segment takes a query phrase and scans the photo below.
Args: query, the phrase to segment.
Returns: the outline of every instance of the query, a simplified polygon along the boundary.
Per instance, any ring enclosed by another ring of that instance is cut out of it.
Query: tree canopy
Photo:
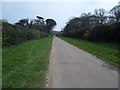
[[[43,20],[46,19],[40,16],[36,16],[36,19],[33,19],[31,20],[27,18],[21,19],[16,23],[14,24],[19,25],[20,25],[31,28],[32,29],[34,29],[48,33],[52,33],[51,32],[56,25],[57,25],[56,21],[52,19],[49,19]]]

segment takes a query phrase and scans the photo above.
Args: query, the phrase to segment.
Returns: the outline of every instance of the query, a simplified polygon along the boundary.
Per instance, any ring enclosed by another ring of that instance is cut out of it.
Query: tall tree
[[[40,16],[36,16],[38,23],[43,24],[44,22],[44,18]]]
[[[80,17],[81,23],[81,28],[90,28],[90,19],[91,13],[90,12],[88,13],[82,13]]]
[[[42,31],[45,29],[45,25],[44,18],[40,16],[36,16],[37,20],[36,20],[38,27],[39,30]]]
[[[52,33],[51,32],[56,25],[57,25],[56,21],[55,21],[52,19],[47,19],[46,21],[46,25],[47,31],[48,33]]]

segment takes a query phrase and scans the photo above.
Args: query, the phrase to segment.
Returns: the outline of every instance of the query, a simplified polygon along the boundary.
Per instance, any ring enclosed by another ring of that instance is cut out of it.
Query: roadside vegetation
[[[3,49],[2,58],[3,58],[2,63],[2,80],[2,84],[3,88],[40,88],[45,86],[46,73],[48,65],[50,52],[51,51],[52,41],[52,37],[47,37],[49,38],[45,38],[37,40],[29,41],[20,45],[16,46],[8,47],[10,48],[5,48]]]
[[[71,44],[72,44],[77,47],[84,50],[85,51],[86,51],[92,54],[108,63],[117,67],[118,67],[118,63],[119,65],[120,67],[120,63],[118,62],[119,60],[118,61],[119,57],[118,48],[118,44],[112,43],[97,43],[93,42],[95,43],[89,41],[78,39],[76,39],[65,37],[60,38],[66,41]]]
[[[0,68],[1,66],[0,71],[0,89],[2,89],[2,47],[0,47]]]
[[[3,19],[2,22],[2,44],[3,48],[6,47],[14,45],[18,45],[29,40],[33,40],[41,38],[48,37],[51,33],[53,29],[57,24],[56,23],[53,19],[46,19],[46,21],[44,21],[44,18],[39,16],[36,16],[37,19],[34,19],[30,21],[27,17],[27,19],[22,19],[15,23],[16,24],[11,24],[6,21],[8,20]]]
[[[120,62],[118,50],[120,47],[119,48],[120,42],[120,9],[120,5],[115,5],[109,12],[109,13],[104,9],[103,8],[97,9],[95,9],[94,13],[89,12],[87,13],[83,13],[79,16],[81,17],[75,17],[69,20],[64,28],[63,28],[61,36],[65,37],[69,37],[67,38],[63,38],[63,39],[72,44],[93,54],[111,64],[118,66],[119,62]]]
[[[110,13],[105,12],[107,11],[101,8],[99,9],[95,9],[95,10],[93,14],[91,12],[87,13],[82,13],[80,17],[76,17],[68,21],[65,27],[63,28],[62,35],[68,37],[74,38],[78,38],[91,41],[94,42],[107,42],[120,43],[120,37],[119,39],[120,33],[120,5],[117,5],[113,7],[109,12]]]
[[[0,89],[2,89],[2,22],[0,20],[0,68],[1,66],[0,71]]]
[[[41,38],[47,37],[50,35],[48,33],[37,31],[39,30],[32,29],[25,27],[17,25],[13,25],[6,22],[3,22],[2,25],[2,29],[3,27],[2,32],[2,44],[3,48],[6,47],[14,45],[17,45],[22,44],[22,43],[27,41],[30,40],[40,39]]]
[[[45,87],[46,77],[46,72],[48,68],[49,58],[50,53],[52,45],[52,37],[51,33],[53,29],[57,24],[56,23],[53,19],[48,19],[44,20],[44,18],[39,16],[36,16],[36,19],[29,20],[28,18],[19,20],[19,21],[14,24],[12,24],[8,23],[6,19],[1,20],[2,24],[2,88],[40,88]]]

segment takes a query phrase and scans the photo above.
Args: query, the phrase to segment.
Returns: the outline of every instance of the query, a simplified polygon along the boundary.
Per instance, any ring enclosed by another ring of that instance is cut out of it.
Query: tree
[[[30,20],[30,22],[29,27],[35,29],[36,29],[40,31],[45,31],[45,25],[44,18],[40,16],[36,16],[37,19],[34,19]]]
[[[117,22],[119,22],[120,20],[120,5],[116,5],[118,6],[114,6],[110,11],[111,15],[116,21]]]
[[[38,30],[38,20],[34,19],[31,19],[30,22],[29,26],[30,28]]]
[[[48,33],[52,33],[51,32],[53,29],[57,24],[53,19],[47,19],[46,22],[46,28]]]
[[[44,24],[44,18],[39,16],[36,16],[38,24],[39,23],[40,24]]]
[[[94,10],[95,15],[98,19],[100,24],[106,23],[105,22],[106,16],[105,15],[106,11],[105,10],[101,8],[102,9],[95,9],[95,12]]]
[[[80,23],[81,28],[85,28],[83,29],[87,28],[86,29],[90,28],[90,19],[91,13],[82,13],[80,17],[81,25]]]
[[[36,16],[37,20],[36,20],[38,27],[38,28],[40,31],[44,31],[45,27],[45,25],[44,18],[40,16]]]
[[[70,20],[69,21],[63,30],[63,34],[64,36],[75,37],[79,38],[77,37],[82,38],[83,38],[83,34],[85,31],[87,27],[86,28],[87,24],[87,18],[85,17],[80,18],[82,17],[76,17]]]
[[[15,22],[16,25],[20,25],[28,27],[29,25],[28,21],[29,21],[28,17],[27,19],[23,19],[19,20],[16,24]]]

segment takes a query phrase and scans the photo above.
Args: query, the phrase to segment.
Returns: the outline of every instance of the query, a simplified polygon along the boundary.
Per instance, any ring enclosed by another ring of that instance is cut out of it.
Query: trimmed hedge
[[[18,25],[14,25],[4,22],[2,24],[2,47],[7,47],[13,45],[17,45],[29,40],[33,40],[45,37],[48,37],[50,35],[47,33],[41,32],[37,30],[28,28],[26,27],[20,26]]]

